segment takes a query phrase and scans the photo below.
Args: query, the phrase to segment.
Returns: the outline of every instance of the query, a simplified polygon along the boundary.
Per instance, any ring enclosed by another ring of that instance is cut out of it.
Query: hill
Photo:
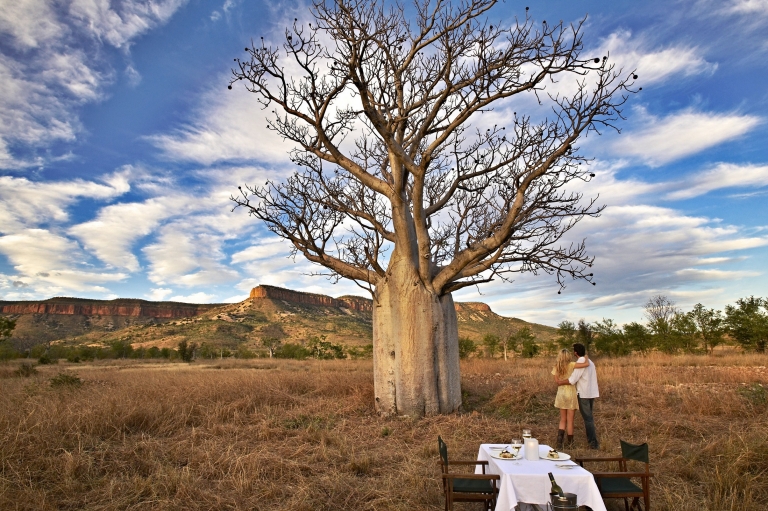
[[[325,336],[328,341],[353,346],[372,343],[372,300],[360,297],[344,296],[337,298],[316,294],[299,292],[271,286],[259,286],[253,289],[248,299],[237,304],[208,304],[204,305],[124,299],[101,301],[72,298],[56,298],[40,302],[0,302],[0,314],[16,319],[17,326],[10,341],[18,348],[25,349],[37,344],[49,342],[72,344],[107,345],[119,341],[130,343],[135,347],[175,347],[183,340],[235,349],[244,344],[249,347],[259,347],[263,338],[270,337],[295,342],[301,342],[315,336]],[[520,319],[500,316],[483,303],[456,303],[459,335],[478,341],[488,333],[504,337],[526,326],[534,332],[541,342],[554,338],[555,328],[526,322]]]

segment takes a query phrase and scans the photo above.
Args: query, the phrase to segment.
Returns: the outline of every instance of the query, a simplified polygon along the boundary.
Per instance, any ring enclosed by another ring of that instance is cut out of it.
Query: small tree
[[[496,353],[499,351],[500,344],[501,342],[499,337],[493,334],[486,334],[483,338],[482,343],[485,348],[486,353],[489,358],[494,358]]]
[[[133,352],[133,348],[130,342],[123,340],[119,340],[111,343],[111,350],[113,353],[115,358],[131,358]]]
[[[675,342],[672,338],[672,318],[681,311],[675,305],[675,303],[663,295],[656,295],[649,299],[644,306],[644,315],[647,321],[648,327],[654,336],[654,344],[663,351],[669,352],[675,350]]]
[[[459,357],[462,359],[466,359],[472,354],[476,352],[477,348],[475,342],[471,339],[467,337],[463,337],[458,339],[459,353]]]
[[[503,344],[504,346],[504,359],[507,360],[509,353],[515,354],[518,350],[518,340],[515,334],[508,334],[505,339]]]
[[[692,353],[697,351],[699,344],[700,335],[694,317],[692,313],[684,313],[680,312],[673,317],[671,323],[671,338],[674,351],[681,350],[688,353]]]
[[[700,303],[696,304],[691,312],[692,317],[697,327],[699,335],[702,341],[704,350],[711,354],[716,346],[720,345],[723,342],[725,329],[724,320],[721,311],[712,309],[707,309]]]
[[[573,24],[534,22],[526,9],[525,18],[498,22],[485,18],[498,0],[416,1],[408,14],[403,4],[381,0],[316,0],[311,4],[314,23],[287,28],[282,45],[250,44],[245,61],[238,58],[229,87],[242,81],[264,107],[274,106],[267,127],[296,145],[289,158],[302,169],[284,182],[242,187],[232,200],[264,222],[269,230],[289,241],[293,251],[328,270],[330,277],[350,279],[373,294],[374,401],[379,413],[418,416],[457,411],[461,404],[457,321],[452,292],[520,272],[550,273],[562,287],[567,278],[592,280],[591,261],[583,242],[563,242],[563,238],[582,217],[598,215],[602,208],[571,186],[593,177],[576,145],[587,133],[614,126],[636,75],[616,70],[607,57],[582,56],[582,21]],[[485,125],[482,113],[514,105],[531,105],[531,112],[506,112],[502,125]],[[562,83],[558,92],[547,93],[546,87]]]
[[[536,341],[536,337],[530,328],[526,326],[517,331],[515,335],[515,340],[518,345],[519,343],[521,356],[525,358],[531,358],[536,356],[540,352],[540,348]]]
[[[283,340],[288,336],[281,325],[276,323],[271,323],[263,328],[260,333],[262,346],[268,349],[270,359],[275,355],[275,350],[279,348]]]
[[[584,345],[587,351],[591,350],[591,346],[593,339],[593,334],[591,325],[583,319],[580,319],[577,327],[576,336],[576,341]]]
[[[182,361],[190,363],[194,360],[196,352],[197,347],[195,343],[188,343],[186,339],[178,343],[178,353],[179,357]]]
[[[576,325],[570,321],[564,320],[558,326],[558,333],[556,340],[560,348],[566,348],[570,350],[576,341]]]
[[[307,343],[307,348],[313,358],[325,360],[336,359],[341,359],[346,357],[344,347],[326,340],[326,335],[320,336],[311,336]]]
[[[651,350],[653,346],[652,336],[649,330],[643,325],[637,322],[632,322],[623,326],[623,334],[626,341],[632,351],[636,351],[645,354]]]
[[[603,318],[602,321],[595,322],[592,326],[592,331],[596,334],[594,344],[595,348],[598,352],[608,354],[614,356],[621,356],[629,354],[631,350],[630,346],[626,339],[622,330],[610,319]]]
[[[726,316],[725,321],[730,335],[746,349],[752,349],[759,352],[764,352],[768,343],[768,307],[768,301],[752,296],[737,300],[735,306],[727,305],[725,310]]]

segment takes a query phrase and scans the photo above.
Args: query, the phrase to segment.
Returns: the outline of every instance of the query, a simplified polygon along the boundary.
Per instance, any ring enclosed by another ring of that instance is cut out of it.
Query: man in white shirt
[[[568,384],[575,385],[578,397],[579,409],[585,425],[586,435],[590,448],[599,449],[599,442],[597,437],[593,414],[594,399],[599,397],[598,385],[595,365],[590,359],[588,367],[580,368],[576,368],[567,380],[563,380],[562,384]],[[577,363],[584,362],[586,350],[583,344],[577,343],[573,345],[574,354],[578,357]]]

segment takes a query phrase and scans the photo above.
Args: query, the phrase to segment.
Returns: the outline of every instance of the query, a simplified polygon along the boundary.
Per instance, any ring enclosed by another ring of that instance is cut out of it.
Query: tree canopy
[[[493,22],[486,17],[496,0],[448,1],[417,1],[408,12],[402,5],[376,0],[322,0],[313,2],[314,23],[293,23],[278,46],[261,39],[246,48],[248,59],[237,59],[230,86],[241,81],[271,112],[267,126],[295,145],[290,159],[302,169],[284,182],[242,187],[232,200],[265,222],[269,229],[291,242],[295,251],[330,270],[331,276],[352,279],[370,290],[385,277],[391,252],[401,249],[411,255],[421,282],[438,295],[517,272],[554,273],[562,286],[564,276],[592,279],[584,243],[557,244],[581,217],[598,214],[601,208],[566,186],[574,180],[589,181],[592,176],[576,143],[585,134],[614,125],[636,75],[616,69],[607,56],[582,55],[583,20],[575,24],[536,22],[527,11],[521,20]],[[492,125],[483,118],[496,107],[505,109]],[[526,105],[533,113],[521,112]]]

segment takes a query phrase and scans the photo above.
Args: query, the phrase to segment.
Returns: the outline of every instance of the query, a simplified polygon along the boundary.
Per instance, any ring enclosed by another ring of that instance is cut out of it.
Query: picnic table
[[[534,461],[523,458],[517,459],[503,459],[499,458],[500,448],[504,448],[506,444],[481,444],[478,453],[477,460],[489,462],[487,473],[501,475],[499,493],[495,511],[513,511],[518,504],[531,504],[545,507],[550,501],[551,484],[548,475],[550,471],[564,492],[577,495],[577,505],[588,506],[594,511],[607,511],[592,474],[571,460],[550,460],[545,458],[551,447],[545,445],[539,445],[540,459]]]

